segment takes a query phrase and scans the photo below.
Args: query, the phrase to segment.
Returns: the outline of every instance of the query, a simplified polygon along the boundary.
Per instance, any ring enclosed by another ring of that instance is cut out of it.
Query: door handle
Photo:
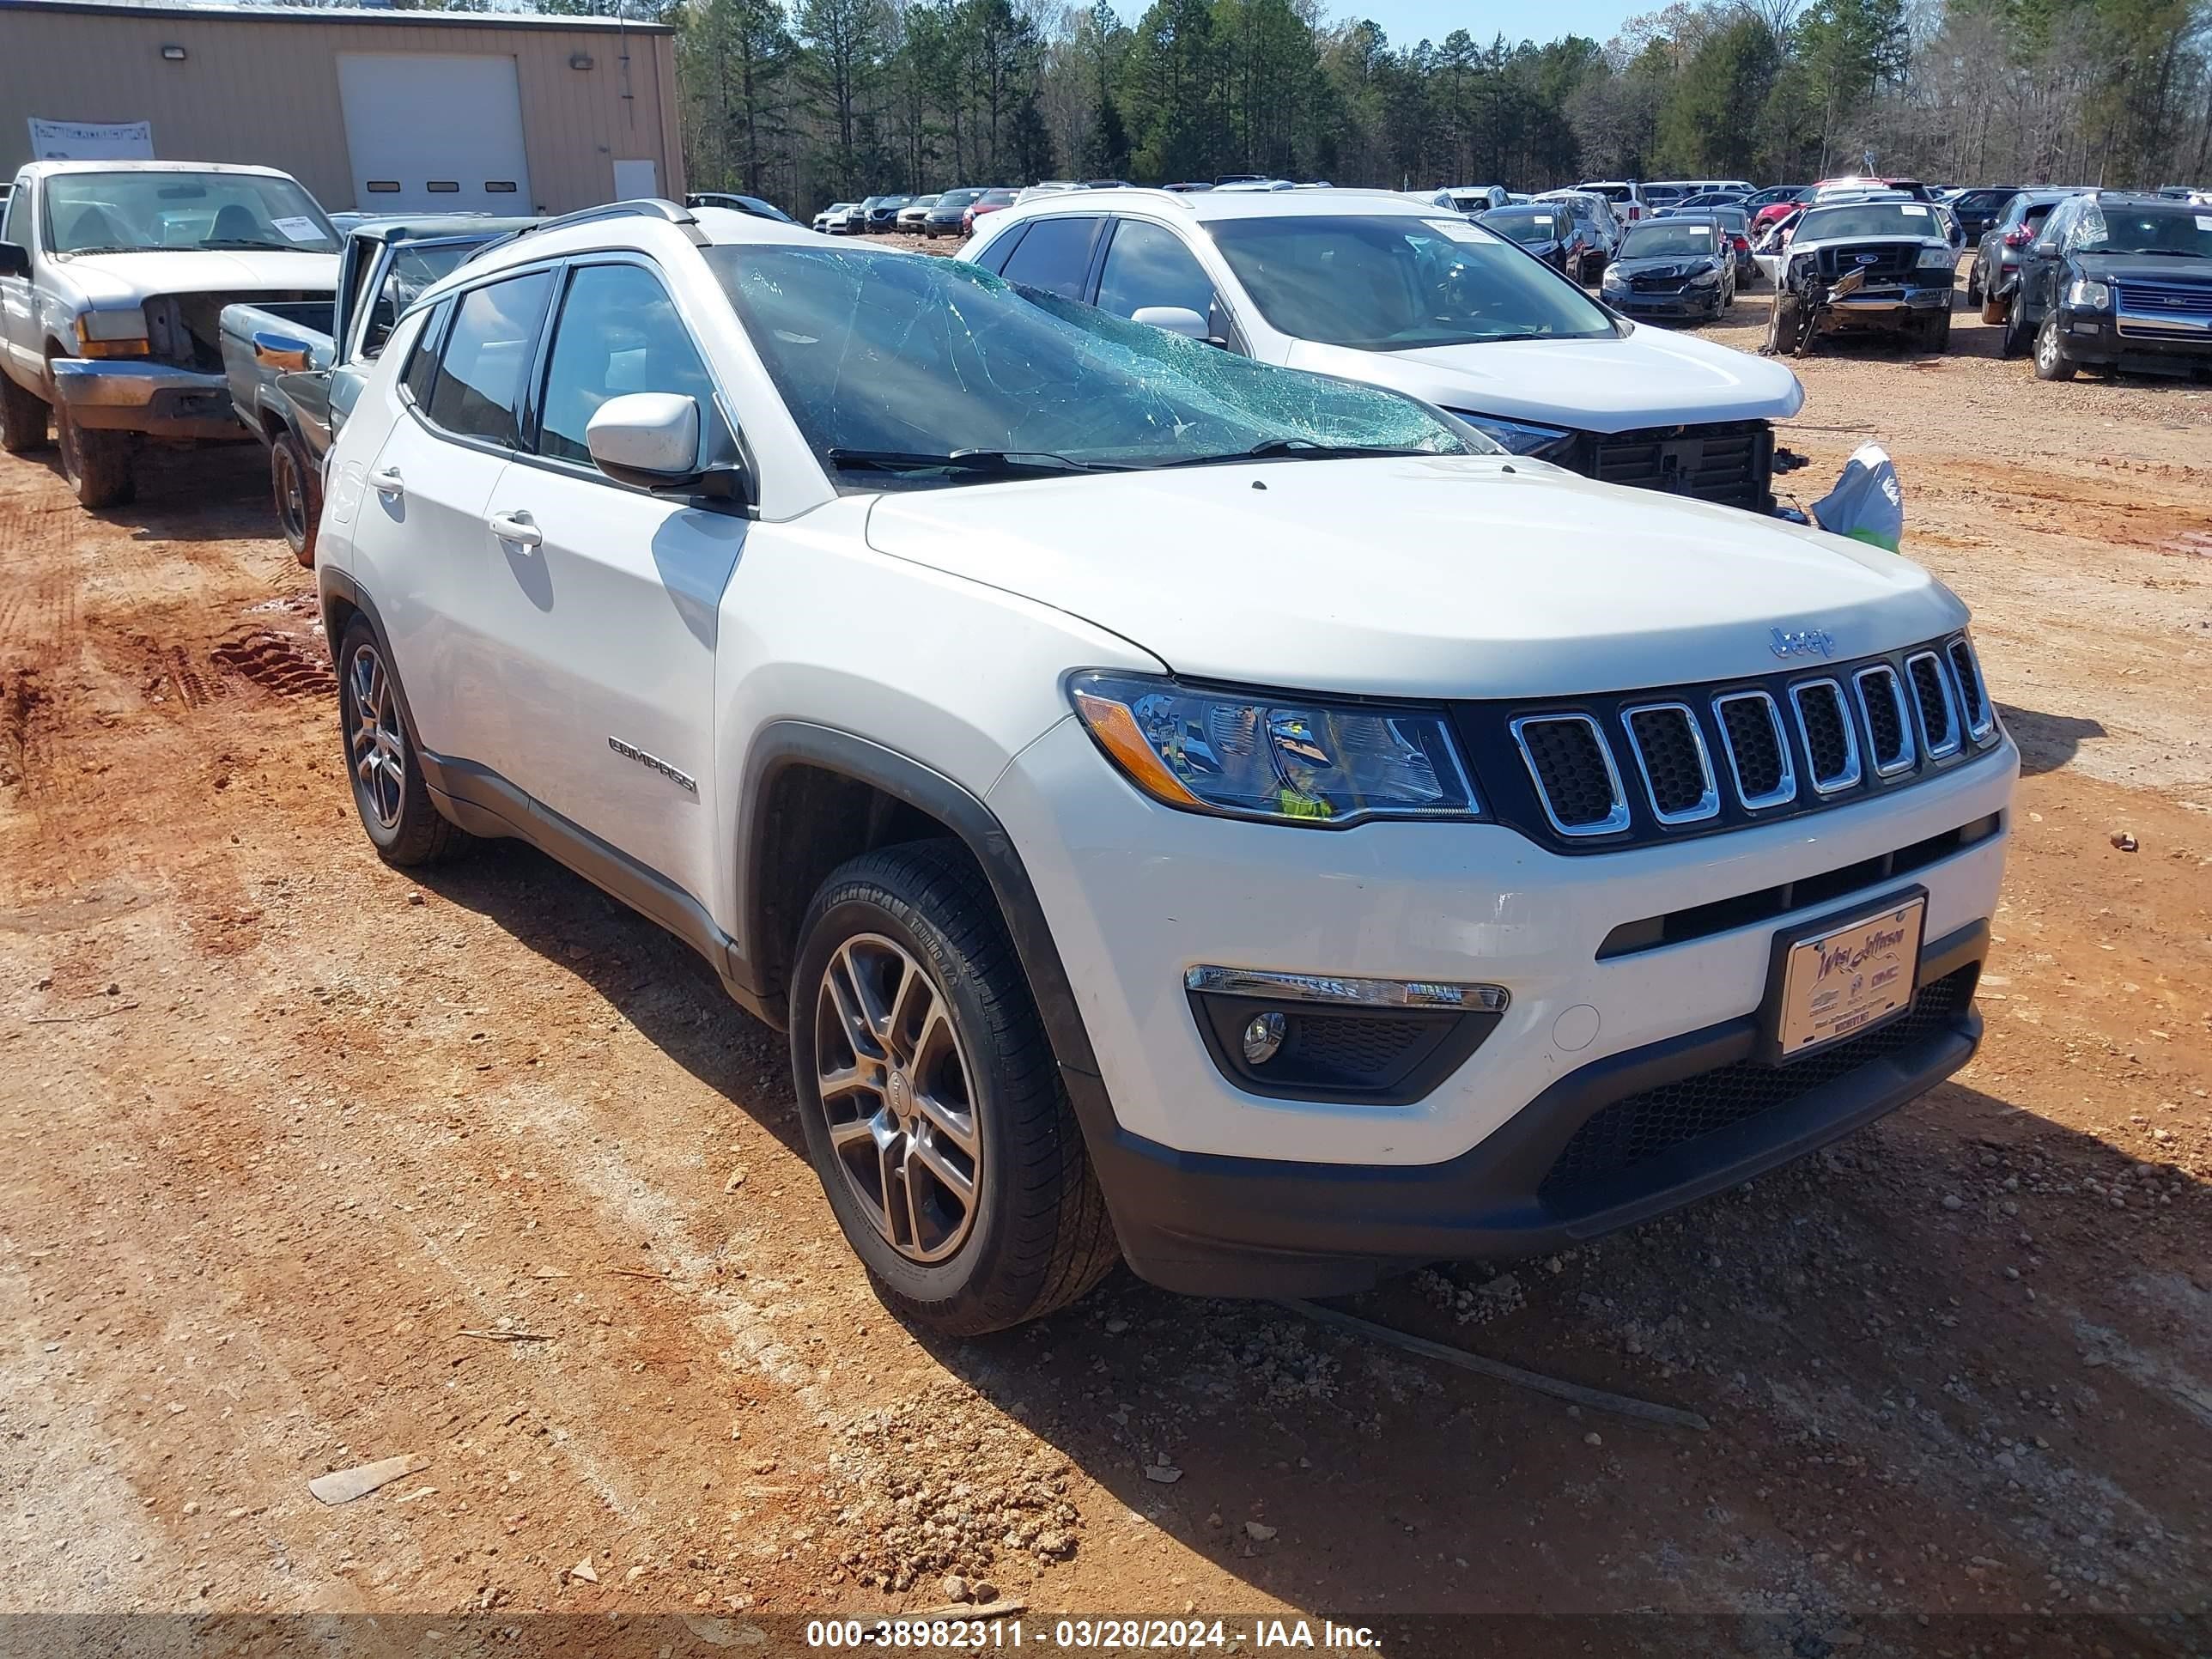
[[[543,532],[534,523],[527,511],[510,514],[495,514],[488,521],[495,535],[501,541],[514,544],[526,549],[536,549],[542,544]]]
[[[371,472],[368,482],[379,494],[397,496],[404,496],[404,485],[401,471],[395,466],[386,466]]]

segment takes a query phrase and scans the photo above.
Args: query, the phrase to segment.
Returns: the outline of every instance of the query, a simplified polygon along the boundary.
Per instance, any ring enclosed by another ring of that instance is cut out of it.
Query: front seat
[[[219,242],[237,241],[258,241],[265,240],[262,223],[252,210],[240,204],[234,203],[222,206],[214,219],[210,240]]]

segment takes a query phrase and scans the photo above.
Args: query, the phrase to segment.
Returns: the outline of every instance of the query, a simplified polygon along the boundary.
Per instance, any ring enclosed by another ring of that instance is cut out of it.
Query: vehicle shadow
[[[1544,1374],[1702,1413],[1710,1434],[1613,1417],[1346,1336],[1272,1304],[1182,1299],[1121,1273],[1044,1324],[969,1342],[929,1344],[940,1362],[1120,1500],[1102,1546],[1144,1560],[1151,1528],[1170,1535],[1251,1589],[1338,1621],[1407,1613],[1768,1613],[1784,1621],[1781,1643],[1714,1650],[1833,1651],[1836,1631],[1869,1613],[2018,1609],[2024,1596],[2045,1595],[2035,1540],[2073,1522],[2069,1483],[2089,1480],[2168,1527],[2188,1523],[2212,1467],[2197,1396],[2208,1354],[2186,1355],[2156,1297],[2212,1304],[2188,1279],[2205,1231],[2199,1194],[2190,1237],[2146,1252],[2142,1214],[2067,1201],[2084,1179],[2127,1182],[2130,1158],[1972,1087],[1945,1085],[1894,1118],[1751,1187],[1549,1260],[1416,1274],[1336,1304],[1371,1320]],[[1611,1630],[1602,1651],[1705,1651],[1680,1617]],[[1132,1611],[1214,1606],[1205,1584],[1139,1578]],[[1590,1631],[1524,1628],[1497,1652],[1589,1651]],[[2036,1562],[1957,1594],[1966,1560]],[[2162,1193],[2190,1178],[2165,1164],[2128,1190]],[[2097,1277],[2060,1274],[2060,1255],[2110,1265]],[[2205,1547],[2166,1586],[2202,1585]],[[2112,1364],[2085,1374],[2085,1342]],[[2029,1404],[2006,1381],[2037,1382]]]
[[[197,543],[282,539],[273,507],[267,453],[258,444],[242,442],[192,449],[150,448],[139,454],[135,470],[137,489],[131,502],[88,512],[88,516],[126,531],[137,540]],[[58,452],[52,447],[19,458],[44,467],[68,494]],[[64,501],[66,507],[79,512],[73,501]]]
[[[2100,721],[2091,719],[2049,714],[2001,703],[1997,704],[2002,722],[2021,751],[2023,775],[2037,775],[2057,770],[2070,763],[2084,740],[2105,738],[2108,732]]]
[[[2160,1538],[2151,1605],[2212,1582],[2197,1494],[2211,1487],[2212,1286],[2198,1289],[2212,1244],[2203,1181],[2027,1112],[1998,1094],[1954,1083],[1806,1160],[1670,1217],[1540,1260],[1411,1273],[1336,1304],[1364,1318],[1553,1377],[1701,1413],[1711,1433],[1614,1417],[1326,1328],[1282,1306],[1171,1296],[1118,1269],[1087,1297],[1045,1321],[980,1340],[918,1339],[964,1394],[1023,1426],[1114,1501],[1085,1503],[1080,1548],[1125,1561],[1126,1603],[1069,1611],[1175,1613],[1269,1597],[1317,1615],[1388,1627],[1404,1614],[1662,1614],[1605,1628],[1524,1622],[1411,1631],[1398,1652],[1587,1653],[1726,1650],[1742,1619],[1762,1623],[1762,1650],[1831,1652],[1838,1630],[1927,1613],[2012,1610],[2039,1595],[2053,1534],[2084,1577],[2147,1571],[2124,1528],[2083,1532],[2077,1494],[2087,1481]],[[671,936],[521,842],[502,842],[418,879],[585,981],[664,1053],[804,1158],[781,1038],[731,1005],[709,969]],[[2060,744],[2094,726],[2008,708],[2014,726],[2049,720]],[[924,1573],[902,1587],[915,1607],[941,1601],[938,1579]],[[1011,1547],[990,1570],[1018,1583],[1031,1569]],[[1049,1575],[1023,1593],[1056,1608]]]
[[[754,1119],[795,1156],[807,1156],[795,1111],[785,1037],[735,1006],[708,965],[674,936],[523,842],[490,842],[464,860],[411,872],[418,885],[495,923],[518,943],[591,985],[622,1018],[699,1081]]]

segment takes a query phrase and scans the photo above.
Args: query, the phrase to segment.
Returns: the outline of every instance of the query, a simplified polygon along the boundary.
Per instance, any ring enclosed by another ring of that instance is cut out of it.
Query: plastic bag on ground
[[[1901,490],[1893,461],[1881,446],[1869,442],[1859,447],[1849,459],[1833,490],[1811,506],[1814,520],[1825,530],[1874,544],[1893,552],[1899,550],[1904,526]]]

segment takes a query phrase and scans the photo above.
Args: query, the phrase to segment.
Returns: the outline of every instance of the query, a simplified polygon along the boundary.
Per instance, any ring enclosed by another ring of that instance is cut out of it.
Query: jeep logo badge
[[[1817,655],[1824,659],[1832,657],[1836,642],[1829,631],[1820,629],[1788,630],[1778,627],[1771,629],[1770,647],[1777,657],[1786,660],[1793,658]]]

